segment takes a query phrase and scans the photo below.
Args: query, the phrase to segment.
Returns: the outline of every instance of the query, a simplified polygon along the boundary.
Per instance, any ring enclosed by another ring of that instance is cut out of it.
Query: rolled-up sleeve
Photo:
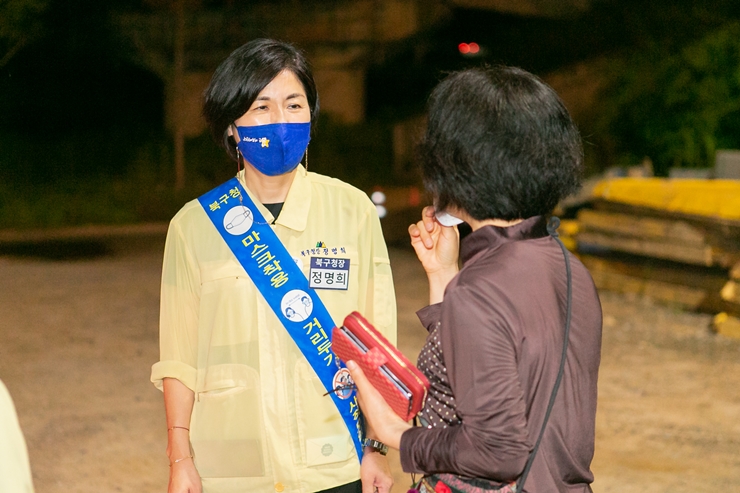
[[[427,330],[429,332],[431,332],[440,319],[442,310],[442,303],[436,303],[423,308],[417,312],[417,316],[422,324]]]
[[[405,471],[426,473],[451,472],[471,477],[480,477],[509,482],[519,476],[526,462],[531,447],[528,438],[524,396],[519,381],[514,336],[511,329],[517,323],[504,307],[492,306],[490,300],[474,290],[459,287],[447,293],[442,304],[430,306],[419,312],[420,321],[428,328],[438,320],[441,325],[439,331],[441,348],[451,388],[455,397],[456,411],[462,423],[456,426],[427,428],[417,427],[406,431],[402,436],[400,445],[402,466]]]
[[[151,380],[161,391],[163,378],[174,378],[179,380],[191,390],[195,390],[196,380],[199,302],[200,294],[200,273],[177,222],[173,220],[168,231],[164,254],[161,289],[160,310],[160,361],[152,366]]]

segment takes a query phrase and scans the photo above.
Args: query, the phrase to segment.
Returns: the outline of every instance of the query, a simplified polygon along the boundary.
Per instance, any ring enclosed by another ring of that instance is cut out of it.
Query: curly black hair
[[[427,130],[417,149],[425,185],[435,199],[438,209],[443,210],[450,206],[463,210],[477,220],[491,219],[516,220],[550,213],[560,200],[578,190],[582,171],[583,155],[580,135],[566,108],[554,90],[536,76],[518,68],[502,66],[463,70],[447,76],[432,92],[428,105],[429,113]]]

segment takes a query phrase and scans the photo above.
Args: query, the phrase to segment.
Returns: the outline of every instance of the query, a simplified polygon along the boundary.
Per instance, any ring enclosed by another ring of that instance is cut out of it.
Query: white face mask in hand
[[[444,211],[435,211],[435,217],[438,222],[443,226],[450,227],[463,223],[464,221]]]

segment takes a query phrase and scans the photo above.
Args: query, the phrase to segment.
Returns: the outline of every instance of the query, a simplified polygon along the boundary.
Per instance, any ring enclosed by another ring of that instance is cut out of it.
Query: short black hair
[[[439,210],[450,206],[462,209],[477,220],[491,219],[514,220],[550,213],[561,199],[579,190],[583,156],[580,135],[566,108],[553,89],[533,74],[515,67],[495,66],[469,69],[452,73],[436,86],[430,97],[427,130],[417,149],[425,185],[436,201]]]
[[[204,94],[203,114],[214,139],[220,146],[224,148],[232,159],[237,160],[234,141],[228,134],[228,128],[247,111],[261,91],[278,75],[285,70],[292,72],[302,84],[305,90],[311,115],[312,124],[316,122],[319,109],[319,100],[311,68],[304,54],[291,44],[270,39],[255,39],[234,50],[217,68]]]

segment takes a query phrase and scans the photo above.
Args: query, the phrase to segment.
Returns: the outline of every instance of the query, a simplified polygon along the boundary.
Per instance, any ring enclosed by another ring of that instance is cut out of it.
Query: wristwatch
[[[382,442],[369,438],[365,438],[363,442],[363,446],[371,448],[377,452],[384,456],[388,453],[388,446]]]

